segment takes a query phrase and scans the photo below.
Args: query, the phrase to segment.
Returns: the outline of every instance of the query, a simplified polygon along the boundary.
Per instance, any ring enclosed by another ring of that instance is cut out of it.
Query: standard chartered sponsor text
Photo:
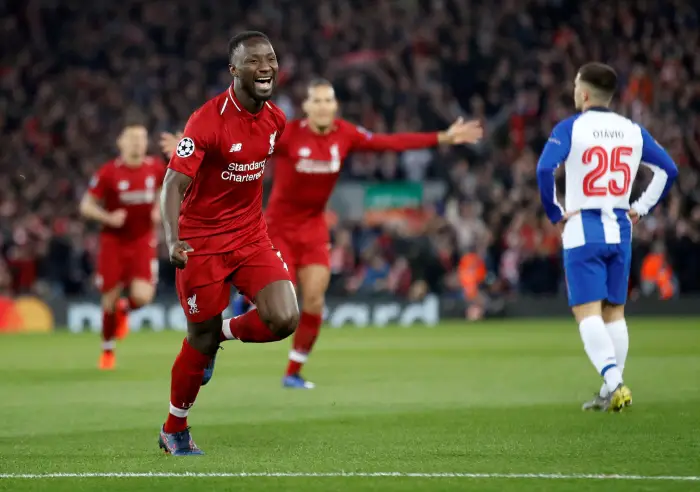
[[[227,169],[222,172],[221,177],[224,180],[238,182],[246,182],[258,180],[263,176],[266,160],[243,164],[239,163],[229,163]],[[253,174],[237,174],[240,173],[246,173],[252,171],[258,171]]]

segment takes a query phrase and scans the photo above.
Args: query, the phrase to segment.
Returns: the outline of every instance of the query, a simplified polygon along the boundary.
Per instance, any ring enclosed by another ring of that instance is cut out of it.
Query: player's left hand
[[[460,117],[445,131],[438,136],[441,143],[446,143],[451,145],[472,144],[479,142],[483,137],[483,128],[479,120],[464,121],[463,117]]]
[[[173,133],[163,132],[160,137],[160,141],[159,144],[162,152],[168,156],[171,156],[175,151],[179,142],[183,136],[182,132]]]

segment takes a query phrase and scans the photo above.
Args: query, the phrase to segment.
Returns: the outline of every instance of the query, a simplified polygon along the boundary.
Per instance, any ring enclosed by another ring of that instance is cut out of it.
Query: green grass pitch
[[[700,319],[629,319],[631,344],[626,379],[634,394],[634,408],[617,415],[581,413],[580,403],[599,387],[599,380],[583,352],[576,325],[570,320],[546,321],[507,320],[478,323],[445,323],[438,328],[325,329],[305,373],[319,387],[312,391],[284,390],[279,386],[289,344],[246,345],[230,341],[220,354],[214,379],[202,392],[189,417],[194,436],[206,457],[175,458],[161,454],[156,445],[157,434],[168,408],[170,368],[183,333],[135,333],[118,347],[118,371],[104,374],[95,370],[99,346],[96,334],[14,335],[0,336],[0,491],[302,491],[601,491],[700,491]],[[99,476],[46,477],[50,474],[95,474]],[[581,475],[626,475],[619,479]],[[380,472],[405,474],[401,476],[371,476]],[[188,472],[213,476],[181,476]],[[113,473],[136,476],[104,476]]]

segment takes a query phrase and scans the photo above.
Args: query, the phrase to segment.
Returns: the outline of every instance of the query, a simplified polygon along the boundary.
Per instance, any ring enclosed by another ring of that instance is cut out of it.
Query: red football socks
[[[257,310],[254,309],[244,314],[231,319],[225,319],[223,322],[222,331],[219,340],[223,341],[236,339],[246,343],[265,343],[279,341],[280,337],[273,333],[260,318]]]
[[[185,338],[182,348],[173,365],[171,373],[171,383],[170,412],[164,426],[165,433],[174,433],[184,431],[187,426],[187,416],[190,408],[194,403],[202,383],[202,379],[205,369],[212,358],[193,348]]]
[[[117,315],[113,312],[109,312],[103,311],[102,332],[103,350],[108,351],[113,350],[114,346],[114,340],[117,328]]]
[[[297,329],[294,335],[292,347],[289,357],[289,362],[286,375],[292,375],[299,374],[311,351],[318,337],[322,322],[322,316],[317,314],[313,314],[302,311],[300,321]]]

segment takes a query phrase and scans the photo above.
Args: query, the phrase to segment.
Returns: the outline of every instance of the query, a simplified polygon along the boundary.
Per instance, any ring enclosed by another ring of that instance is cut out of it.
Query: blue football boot
[[[299,373],[294,375],[289,375],[284,377],[282,383],[283,387],[287,388],[300,389],[311,389],[315,388],[315,384],[309,381],[306,381]]]
[[[162,427],[160,432],[159,441],[159,447],[164,450],[165,453],[175,456],[204,455],[203,451],[199,449],[192,439],[190,432],[190,428],[188,427],[183,431],[169,434],[164,431],[164,427]]]

